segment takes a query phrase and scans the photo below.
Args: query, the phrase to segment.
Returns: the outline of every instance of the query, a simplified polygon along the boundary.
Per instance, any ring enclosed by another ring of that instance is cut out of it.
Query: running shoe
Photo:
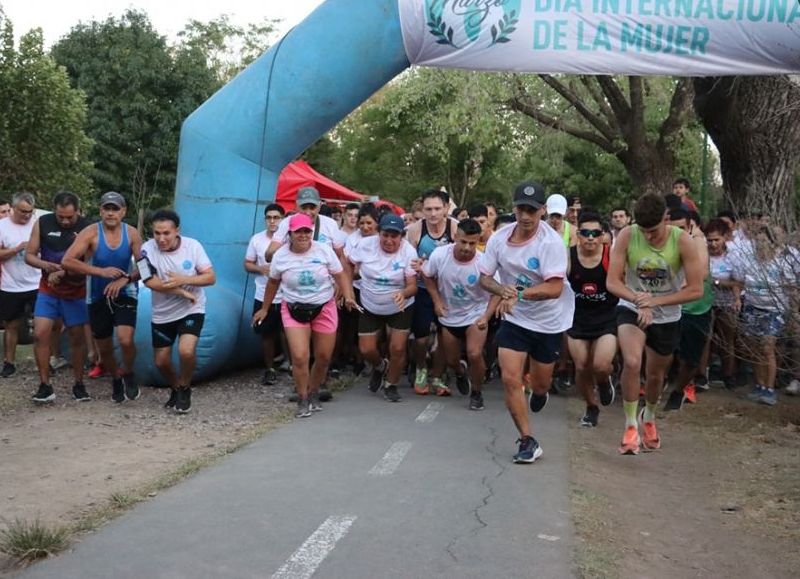
[[[375,393],[379,390],[383,381],[386,372],[388,368],[388,361],[384,358],[379,366],[373,367],[368,387],[371,392]]]
[[[298,400],[297,404],[297,408],[295,416],[298,418],[304,418],[309,417],[313,414],[310,408],[310,403],[308,398],[303,398]]]
[[[51,356],[49,360],[49,364],[53,371],[57,371],[68,366],[69,366],[69,362],[64,358],[60,356]]]
[[[396,385],[388,383],[384,385],[383,392],[384,397],[387,401],[392,402],[400,402],[401,398]]]
[[[329,369],[328,374],[330,378],[335,379],[339,378],[341,375],[341,371],[338,365],[332,365]]]
[[[778,391],[774,388],[764,388],[761,396],[757,401],[765,405],[774,406],[778,401]]]
[[[443,397],[448,397],[452,395],[450,388],[439,378],[435,378],[432,380],[431,387],[434,389],[436,396]]]
[[[102,364],[95,364],[90,370],[87,374],[88,378],[93,379],[97,379],[106,375],[105,369]]]
[[[656,426],[654,421],[644,421],[644,409],[642,409],[638,418],[644,432],[644,436],[642,440],[642,446],[645,451],[651,451],[660,449],[660,438],[658,435]]]
[[[685,400],[684,393],[679,390],[673,390],[670,394],[664,406],[663,411],[674,411],[681,410],[684,400]]]
[[[125,393],[125,387],[122,378],[117,377],[113,379],[112,386],[112,401],[116,403],[121,403],[126,400]]]
[[[312,412],[318,412],[323,410],[320,400],[320,393],[316,392],[311,394],[309,398],[309,407]]]
[[[620,454],[627,455],[638,455],[640,448],[640,438],[637,426],[630,425],[626,427],[619,450]]]
[[[800,380],[794,379],[790,383],[785,390],[785,393],[788,395],[795,396],[800,395]]]
[[[528,464],[533,462],[542,456],[542,450],[536,439],[530,436],[524,436],[516,441],[519,443],[518,451],[513,458],[513,462],[519,464]]]
[[[0,371],[0,377],[4,378],[8,378],[16,372],[16,368],[14,364],[9,362],[5,361],[3,365],[2,371]]]
[[[164,405],[165,408],[170,409],[174,409],[178,398],[177,394],[177,390],[174,388],[170,388],[170,396],[168,400]]]
[[[598,423],[599,413],[599,407],[591,405],[587,406],[586,411],[584,415],[580,420],[579,425],[585,427],[596,427]]]
[[[415,393],[422,396],[430,394],[430,388],[428,384],[427,375],[427,369],[420,369],[415,372],[414,384],[413,388]]]
[[[122,376],[123,381],[125,385],[125,396],[127,400],[137,400],[140,396],[140,390],[136,382],[134,373],[130,372]]]
[[[549,399],[549,391],[542,395],[537,394],[531,391],[529,397],[529,404],[530,410],[534,413],[538,413],[546,406]]]
[[[724,376],[722,379],[724,386],[727,390],[734,391],[737,387],[736,378],[733,376]]]
[[[332,400],[333,396],[332,392],[323,385],[319,391],[319,401],[324,402],[328,402]]]
[[[704,392],[710,390],[709,382],[706,376],[702,375],[695,377],[694,384],[695,388],[699,391],[703,391]]]
[[[81,382],[76,382],[74,385],[72,390],[74,399],[78,401],[90,401],[91,397],[86,390],[85,385]]]
[[[177,397],[175,405],[175,412],[181,414],[185,414],[191,411],[191,387],[185,387],[177,390]]]
[[[277,380],[277,373],[274,368],[271,367],[266,369],[262,378],[261,385],[268,386],[276,384]]]
[[[683,390],[684,402],[687,402],[693,404],[697,403],[696,387],[694,383],[689,383],[691,384],[686,385]]]
[[[482,393],[478,391],[472,391],[470,394],[469,409],[475,411],[479,411],[484,410],[484,403]]]
[[[46,403],[53,402],[56,397],[53,389],[51,385],[44,383],[40,383],[39,388],[32,398],[33,401],[39,403]]]
[[[466,361],[462,359],[459,364],[460,366],[461,374],[456,374],[456,386],[460,394],[467,396],[471,390],[471,381],[469,377],[468,370],[468,365]]]
[[[614,403],[615,397],[615,389],[610,376],[606,383],[598,384],[597,388],[600,401],[602,406],[608,406]]]
[[[746,395],[746,398],[751,401],[756,402],[760,401],[765,389],[762,385],[756,385],[752,391]]]

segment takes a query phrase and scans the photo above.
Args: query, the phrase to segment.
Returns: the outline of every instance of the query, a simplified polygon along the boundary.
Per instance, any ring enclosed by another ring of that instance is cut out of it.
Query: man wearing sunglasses
[[[588,209],[581,212],[578,219],[578,246],[570,248],[570,263],[568,273],[568,280],[575,294],[575,312],[572,328],[567,331],[569,350],[575,365],[577,385],[586,402],[586,412],[580,422],[581,426],[592,427],[597,426],[599,414],[598,400],[605,407],[614,401],[614,388],[610,381],[613,361],[617,349],[616,330],[616,307],[619,299],[609,292],[606,285],[610,256],[608,246],[602,243],[604,232],[599,214]]]
[[[103,367],[112,375],[112,400],[117,403],[138,399],[140,392],[133,373],[133,368],[136,352],[134,340],[138,302],[135,282],[138,278],[138,271],[131,272],[132,258],[139,259],[142,243],[141,237],[135,228],[123,222],[126,212],[126,201],[120,193],[111,191],[103,194],[100,200],[100,222],[82,230],[64,256],[62,266],[69,273],[91,276],[89,290],[89,318],[93,336],[97,343]],[[114,353],[114,330],[122,353],[122,371],[120,375]]]

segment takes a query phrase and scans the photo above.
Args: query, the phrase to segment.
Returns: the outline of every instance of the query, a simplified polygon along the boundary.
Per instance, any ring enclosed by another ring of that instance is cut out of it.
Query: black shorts
[[[261,324],[253,327],[254,333],[265,338],[269,338],[276,337],[279,332],[283,330],[283,326],[280,308],[280,303],[274,303],[269,306],[267,316]],[[253,309],[253,315],[262,308],[263,302],[258,300],[254,300]]]
[[[696,315],[682,313],[680,324],[679,359],[683,361],[690,367],[699,367],[701,360],[711,329],[712,315],[710,309],[707,313]]]
[[[543,364],[551,364],[556,362],[560,355],[563,333],[547,334],[530,330],[504,320],[497,334],[497,343],[498,347],[526,353],[537,362]]]
[[[162,324],[151,324],[152,344],[154,349],[161,348],[171,347],[174,343],[177,337],[186,334],[197,336],[199,337],[203,327],[205,314],[191,314],[179,320]]]
[[[0,321],[6,322],[24,318],[33,312],[38,293],[36,290],[25,292],[8,292],[0,290]]]
[[[374,314],[366,310],[358,317],[358,335],[375,335],[381,331],[386,327],[393,330],[409,332],[412,324],[413,310],[413,306],[397,313],[388,315],[382,315]]]
[[[430,295],[426,289],[419,287],[415,298],[411,330],[414,334],[414,338],[425,338],[431,335],[431,325],[439,322],[434,312],[434,307],[432,299]]]
[[[595,323],[589,324],[583,323],[576,317],[573,322],[573,327],[566,331],[569,338],[577,340],[584,340],[591,341],[596,340],[605,335],[616,335],[617,325],[616,317],[607,320],[599,324]]]
[[[444,329],[459,340],[465,340],[466,338],[467,331],[470,326],[471,325],[454,327],[450,326],[446,326],[440,323],[436,324],[440,328]]]
[[[129,326],[135,328],[136,324],[138,299],[127,296],[119,296],[115,299],[104,298],[96,302],[90,303],[88,307],[90,324],[93,337],[97,339],[106,339],[112,337],[114,328],[118,326]]]
[[[652,324],[644,331],[646,336],[646,346],[650,348],[658,354],[664,356],[670,355],[674,354],[679,345],[680,339],[680,321],[658,324]],[[617,323],[618,327],[625,324],[633,325],[638,327],[638,315],[635,311],[623,306],[617,306]]]

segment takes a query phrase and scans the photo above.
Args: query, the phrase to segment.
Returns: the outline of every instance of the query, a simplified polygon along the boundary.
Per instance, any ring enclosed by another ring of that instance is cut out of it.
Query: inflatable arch
[[[800,72],[800,9],[796,0],[329,0],[193,113],[182,126],[175,205],[183,220],[182,233],[201,240],[214,264],[219,282],[208,290],[207,320],[198,349],[198,378],[257,361],[260,347],[249,326],[254,285],[242,266],[248,238],[262,227],[263,208],[273,199],[281,169],[372,94],[412,64],[473,69],[586,74],[682,75],[771,74]],[[149,329],[150,291],[141,291],[137,371],[143,381],[156,383],[161,379],[152,364]]]

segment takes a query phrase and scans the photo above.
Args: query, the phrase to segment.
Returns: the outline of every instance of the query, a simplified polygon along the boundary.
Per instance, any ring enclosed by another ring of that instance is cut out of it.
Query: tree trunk
[[[716,77],[695,79],[695,110],[719,150],[724,190],[734,209],[761,212],[770,216],[773,221],[785,226],[791,224],[796,217],[795,196],[796,178],[800,163],[800,84],[786,76],[758,77]]]
[[[635,148],[629,148],[616,155],[627,171],[634,187],[634,196],[638,196],[647,193],[654,193],[662,195],[670,192],[675,176],[675,155],[669,150],[665,149],[650,141],[645,141]]]

